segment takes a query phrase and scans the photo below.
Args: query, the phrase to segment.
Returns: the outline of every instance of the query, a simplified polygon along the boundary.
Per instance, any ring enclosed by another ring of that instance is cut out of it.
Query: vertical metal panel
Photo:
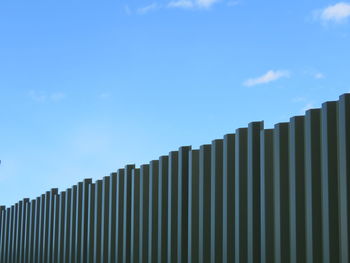
[[[52,258],[53,244],[53,240],[54,220],[54,206],[55,196],[57,195],[58,191],[58,189],[52,189],[50,192],[50,197],[48,205],[48,212],[49,212],[48,216],[47,241],[46,254],[45,256],[46,262],[50,262]]]
[[[118,171],[117,184],[117,221],[116,228],[117,226],[116,233],[116,262],[123,262],[123,230],[124,224],[123,219],[124,219],[123,215],[124,211],[124,179],[125,175],[124,173],[124,169],[119,169]]]
[[[149,226],[148,222],[149,218],[149,165],[141,165],[140,172],[140,186],[141,184],[140,193],[140,234],[139,241],[140,239],[139,248],[139,261],[140,263],[144,263],[148,262],[148,230]]]
[[[43,257],[42,259],[43,249],[43,242],[44,234],[44,219],[45,209],[44,211],[45,205],[45,201],[46,195],[44,194],[42,194],[40,198],[40,203],[39,228],[38,238],[37,251],[37,262],[39,263],[43,263]]]
[[[290,251],[291,263],[301,263],[306,262],[306,251],[305,220],[305,165],[304,146],[305,148],[304,139],[304,116],[297,116],[292,118],[291,117],[289,128],[289,174],[290,178],[289,182],[290,186],[290,203],[289,201],[290,209]]]
[[[116,209],[117,205],[116,200],[117,202],[117,173],[112,173],[110,176],[110,180],[109,201],[109,220],[108,227],[109,225],[108,234],[108,262],[115,262],[116,260],[116,225],[117,211]]]
[[[339,160],[339,187],[340,231],[340,236],[341,240],[340,247],[341,250],[340,255],[340,262],[344,263],[349,262],[350,239],[350,217],[349,213],[350,209],[350,94],[345,94],[340,97],[338,104],[339,104],[338,121],[338,130]]]
[[[70,227],[71,221],[71,215],[72,195],[72,188],[68,188],[66,192],[66,199],[64,220],[65,224],[64,231],[64,239],[63,258],[63,262],[69,263],[69,259],[70,249],[69,251],[70,245],[70,233],[71,225]]]
[[[17,209],[17,213],[16,228],[14,248],[14,262],[19,262],[20,258],[20,247],[22,235],[22,222],[23,213],[22,215],[23,207],[23,201],[19,201]]]
[[[247,232],[247,236],[248,262],[252,263],[255,262],[259,262],[261,258],[260,253],[260,132],[263,128],[263,122],[251,122],[248,127],[248,162],[247,185],[247,215],[248,219]]]
[[[28,224],[28,228],[29,234],[28,239],[26,244],[28,263],[32,263],[34,262],[33,259],[36,247],[35,245],[34,245],[36,241],[35,236],[35,226],[37,223],[37,218],[38,216],[36,212],[37,210],[37,199],[35,199],[31,201],[30,206],[29,219]]]
[[[5,227],[5,219],[6,213],[5,206],[0,206],[0,262],[3,261],[4,247],[3,249],[4,245]]]
[[[93,262],[100,262],[101,256],[101,232],[102,214],[101,216],[102,210],[102,187],[103,183],[102,180],[97,180],[95,183],[95,202],[94,206],[95,210],[94,215],[95,213],[94,226],[94,249]]]
[[[154,160],[150,162],[150,167],[149,190],[149,221],[148,244],[148,262],[156,262],[157,256],[157,243],[158,233],[157,235],[158,227],[158,186],[159,160]]]
[[[74,263],[75,256],[75,252],[76,232],[76,227],[77,207],[76,208],[77,201],[77,185],[73,185],[72,188],[71,200],[70,209],[70,218],[69,241],[69,252],[68,257],[69,263]]]
[[[25,245],[26,229],[26,224],[27,214],[26,216],[27,204],[29,203],[29,199],[28,198],[24,198],[23,201],[22,208],[20,212],[21,213],[22,221],[20,224],[19,240],[18,244],[19,246],[18,253],[18,257],[17,262],[23,262],[24,260],[24,249]]]
[[[52,197],[54,198],[53,208],[53,219],[52,224],[53,222],[52,240],[51,257],[50,262],[55,263],[59,262],[58,261],[59,233],[59,215],[60,209],[59,211],[60,205],[60,195],[56,195]]]
[[[188,171],[189,151],[192,150],[190,146],[179,147],[178,178],[178,212],[177,217],[178,224],[177,235],[178,263],[186,263],[188,258],[188,235],[187,237],[188,231]]]
[[[211,254],[211,263],[222,262],[222,246],[223,238],[222,234],[223,214],[223,194],[222,196],[223,190],[223,140],[215,140],[212,142],[211,159],[211,189],[209,193],[208,193],[211,197],[211,220],[210,218],[211,223],[210,227],[211,235],[211,242],[210,246]]]
[[[66,203],[66,196],[67,192],[65,191],[61,193],[59,197],[59,210],[58,215],[59,219],[58,224],[58,240],[57,247],[58,245],[57,251],[58,249],[57,258],[57,262],[60,263],[64,263],[64,249],[65,241],[64,243],[65,233],[65,223]]]
[[[49,243],[49,232],[48,234],[50,227],[49,223],[50,217],[50,199],[51,195],[49,190],[45,194],[44,204],[43,209],[43,217],[44,215],[43,222],[43,231],[42,244],[41,259],[41,263],[43,263],[47,262],[47,255]]]
[[[167,253],[167,263],[177,263],[177,211],[177,205],[178,197],[177,199],[178,189],[178,151],[173,151],[169,153],[169,161],[168,184],[168,226],[167,233],[168,237],[167,246],[168,246]]]
[[[228,134],[224,136],[223,147],[223,263],[234,263],[235,261],[234,255],[235,243],[235,218],[234,214],[235,210],[235,134]]]
[[[88,190],[89,186],[92,182],[91,178],[88,179],[84,179],[82,187],[81,212],[81,219],[80,217],[81,227],[80,225],[81,232],[79,236],[80,238],[78,243],[78,247],[76,248],[77,252],[77,255],[81,255],[78,257],[76,262],[87,262],[86,258],[87,250],[87,231],[88,211]]]
[[[102,217],[101,228],[102,226],[101,233],[101,262],[107,262],[108,260],[108,234],[109,226],[108,228],[109,218],[109,200],[110,180],[110,176],[107,176],[103,178],[102,197]]]
[[[82,262],[94,263],[94,234],[95,206],[95,198],[96,184],[90,184],[88,187],[88,207],[87,236],[87,254],[84,258],[84,262],[83,260]]]
[[[307,262],[322,262],[322,247],[323,249],[322,241],[323,237],[322,232],[322,217],[321,202],[322,198],[321,191],[321,150],[320,117],[320,109],[313,109],[306,112],[305,125],[305,176],[306,198],[306,238],[307,258]]]
[[[323,243],[323,262],[328,263],[335,262],[339,262],[340,241],[339,236],[339,220],[338,183],[338,158],[337,135],[337,102],[327,102],[322,105],[321,120],[322,130],[321,128],[322,151],[321,155],[322,171],[322,181],[321,185],[322,201],[322,221]]]
[[[31,227],[32,225],[30,221],[30,217],[32,216],[31,209],[34,200],[30,201],[32,202],[27,202],[25,206],[26,215],[25,216],[25,239],[24,243],[23,252],[22,262],[30,262],[29,253],[28,247],[29,249],[29,243],[31,242],[30,238],[31,232]]]
[[[139,232],[140,220],[139,216],[140,212],[140,169],[133,169],[132,172],[132,196],[131,205],[132,203],[131,212],[131,249],[130,247],[131,253],[131,257],[130,261],[133,263],[138,263],[139,261]]]
[[[191,150],[189,153],[188,178],[188,258],[187,262],[195,263],[199,263],[199,202],[199,150]]]
[[[158,193],[158,261],[156,262],[161,263],[166,262],[167,258],[167,224],[168,220],[167,217],[168,195],[167,186],[168,188],[168,164],[169,160],[168,156],[161,156],[159,159],[159,170]],[[142,189],[142,182],[141,187]],[[142,181],[142,176],[141,179]]]
[[[123,217],[124,215],[123,222],[124,222],[123,227],[123,262],[125,263],[129,263],[130,261],[130,232],[131,204],[131,173],[133,168],[134,170],[135,166],[136,165],[126,165],[124,171],[125,169],[124,188],[124,208]]]
[[[42,201],[41,197],[37,197],[36,199],[35,212],[35,220],[33,236],[33,240],[32,253],[33,253],[31,263],[34,263],[39,262],[38,255],[39,246],[40,242],[40,235],[39,237],[40,229],[40,221],[41,215],[40,217],[41,205]]]
[[[273,168],[273,131],[274,130],[270,129],[260,131],[260,172],[260,202],[261,206],[260,209],[261,213],[260,217],[261,235],[261,263],[274,263],[274,208],[274,191],[273,187],[274,183]]]
[[[211,207],[211,199],[210,195],[211,185],[211,145],[200,145],[199,160],[199,262],[204,263],[210,262],[210,244],[211,236],[210,229]]]
[[[6,262],[11,262],[12,258],[12,239],[13,235],[12,233],[13,229],[14,215],[14,205],[12,205],[9,212],[9,223],[8,236],[7,241],[8,239],[7,245],[7,249]]]
[[[236,236],[235,241],[235,262],[247,262],[247,196],[247,128],[241,128],[236,130],[235,158],[235,220],[235,232]]]
[[[82,229],[82,210],[83,202],[82,204],[83,186],[83,182],[79,182],[77,185],[76,197],[75,208],[76,213],[75,218],[75,225],[74,232],[75,240],[72,246],[74,252],[73,253],[73,261],[71,262],[76,262],[76,263],[80,262],[81,245]]]
[[[11,262],[16,262],[17,256],[16,258],[17,246],[17,240],[18,222],[18,206],[21,204],[17,203],[16,202],[14,209],[14,213],[12,229],[12,242],[11,247],[12,245],[11,252]],[[21,203],[23,202],[21,201],[20,201]]]
[[[275,235],[275,262],[283,262],[287,263],[290,262],[290,239],[289,198],[289,154],[288,150],[289,134],[289,123],[280,123],[275,125],[274,132],[274,193],[275,225],[274,233]]]

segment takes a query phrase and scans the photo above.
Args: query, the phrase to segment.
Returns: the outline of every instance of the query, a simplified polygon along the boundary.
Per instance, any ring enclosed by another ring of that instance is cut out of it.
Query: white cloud
[[[127,5],[125,5],[124,8],[124,10],[127,15],[131,15],[132,12],[131,11],[130,7]]]
[[[199,7],[208,8],[210,7],[219,1],[220,0],[196,0],[195,2]]]
[[[141,14],[145,14],[160,8],[160,7],[157,3],[153,3],[149,5],[141,8],[137,9],[137,13]]]
[[[275,81],[281,78],[290,76],[290,74],[288,71],[280,70],[275,71],[273,70],[269,70],[267,73],[261,76],[256,78],[252,78],[247,80],[243,83],[243,85],[248,86],[254,86],[260,84],[265,84],[270,82]]]
[[[56,102],[61,100],[65,98],[65,94],[61,92],[57,92],[46,94],[48,93],[40,93],[34,90],[30,90],[29,93],[30,98],[34,100],[34,101],[41,102],[46,102],[51,101]]]
[[[192,1],[186,0],[180,0],[176,1],[172,1],[168,3],[168,7],[173,8],[192,8],[194,7],[194,3]]]
[[[343,22],[348,18],[350,17],[350,3],[343,2],[339,2],[339,3],[329,6],[317,12],[317,17],[321,19],[322,21],[327,22]]]
[[[177,0],[169,2],[167,6],[170,8],[184,8],[188,9],[193,8],[209,8],[220,1],[221,0]]]
[[[325,78],[325,75],[319,72],[319,73],[314,74],[314,78],[317,79],[321,79]]]

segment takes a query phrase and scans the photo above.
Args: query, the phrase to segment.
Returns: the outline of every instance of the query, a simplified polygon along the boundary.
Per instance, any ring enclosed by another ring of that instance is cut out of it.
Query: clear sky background
[[[79,1],[54,0],[40,1],[1,0],[0,5],[0,111],[1,115],[0,136],[0,204],[10,205],[25,197],[34,198],[54,187],[64,190],[84,178],[98,179],[131,163],[144,164],[184,145],[191,145],[196,148],[248,124],[252,121],[265,120],[265,127],[272,127],[275,123],[288,121],[291,116],[303,114],[306,109],[320,106],[322,102],[337,99],[339,95],[350,91],[350,2],[318,1],[197,0]]]

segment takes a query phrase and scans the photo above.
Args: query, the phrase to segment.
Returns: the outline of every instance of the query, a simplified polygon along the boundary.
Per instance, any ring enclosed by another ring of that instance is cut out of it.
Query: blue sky
[[[53,187],[64,190],[86,177],[100,178],[130,163],[141,165],[183,145],[191,145],[196,148],[248,124],[251,121],[264,120],[267,128],[278,122],[288,121],[291,116],[303,114],[306,109],[320,106],[322,102],[337,99],[339,95],[350,91],[350,2],[324,1],[179,0],[99,1],[30,1],[4,0],[0,3],[0,109],[1,115],[0,138],[0,204],[9,205],[25,197],[34,198]]]

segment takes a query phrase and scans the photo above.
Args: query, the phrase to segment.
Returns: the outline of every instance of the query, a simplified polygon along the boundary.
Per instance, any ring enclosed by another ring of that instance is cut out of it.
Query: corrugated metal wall
[[[61,262],[73,263],[84,262],[150,262],[165,263],[207,262],[214,263],[240,262],[291,263],[314,262],[349,263],[350,212],[350,94],[344,94],[337,102],[325,102],[320,109],[307,110],[306,115],[291,118],[289,123],[277,123],[273,129],[264,129],[263,122],[251,122],[247,128],[237,129],[235,134],[229,134],[195,150],[185,146],[138,168],[131,164],[95,182],[87,179],[62,192],[53,189],[32,200],[24,199],[9,207],[0,207],[0,263],[26,262],[30,263]]]

